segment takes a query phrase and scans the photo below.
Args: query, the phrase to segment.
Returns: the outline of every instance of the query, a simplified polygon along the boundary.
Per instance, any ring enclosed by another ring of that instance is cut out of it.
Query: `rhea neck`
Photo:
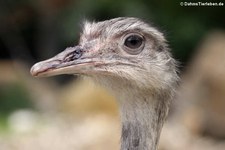
[[[160,99],[160,97],[150,95],[141,95],[141,93],[134,93],[128,97],[124,97],[120,105],[120,109],[122,125],[121,146],[121,150],[156,150],[157,148],[158,143],[162,126],[164,122],[166,114],[167,114],[167,107],[163,99]]]
[[[125,85],[122,80],[118,83],[114,80],[105,80],[103,79],[101,83],[105,86],[109,88],[109,89],[115,96],[118,100],[121,117],[122,126],[121,143],[121,150],[157,150],[157,147],[162,127],[168,111],[168,107],[169,103],[168,96],[162,93],[157,94],[149,89],[142,89],[138,88],[133,85]]]

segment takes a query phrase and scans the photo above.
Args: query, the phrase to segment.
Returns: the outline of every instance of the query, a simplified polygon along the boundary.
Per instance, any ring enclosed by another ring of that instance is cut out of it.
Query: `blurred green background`
[[[56,94],[59,90],[61,95],[66,94],[60,91],[68,90],[68,86],[72,82],[79,84],[72,76],[63,76],[46,79],[33,79],[29,74],[29,68],[36,62],[51,57],[64,49],[77,43],[82,27],[82,20],[100,21],[112,18],[124,16],[129,16],[141,18],[147,21],[164,33],[172,50],[173,55],[180,63],[181,76],[187,70],[192,59],[195,55],[199,44],[208,34],[216,30],[225,31],[224,6],[188,7],[180,6],[181,1],[141,0],[94,0],[33,0],[0,0],[0,134],[6,132],[6,134],[13,132],[10,128],[10,116],[18,110],[23,110],[41,113],[46,112],[51,116],[58,112],[66,110],[70,112],[75,111],[71,108],[70,103],[62,104]],[[104,101],[105,105],[101,105],[101,101],[94,101],[90,107],[87,103],[87,109],[95,112],[100,109],[105,111],[109,110],[115,115],[116,104]],[[103,95],[101,90],[95,99],[114,99],[106,96],[101,97]],[[76,104],[75,108],[79,110],[79,106]],[[1,145],[1,137],[0,139],[0,147]]]
[[[210,7],[185,7],[180,6],[180,1],[170,1],[122,0],[124,1],[118,0],[111,1],[105,0],[98,0],[94,1],[90,0],[38,0],[40,1],[24,0],[17,1],[11,0],[0,1],[0,16],[1,22],[0,29],[1,33],[0,38],[1,58],[26,58],[26,60],[35,59],[35,60],[50,56],[60,51],[67,46],[75,44],[78,40],[82,20],[88,19],[89,20],[99,21],[121,16],[129,16],[142,18],[150,22],[161,30],[166,35],[174,54],[177,59],[185,64],[192,55],[196,45],[207,32],[216,29],[224,29],[225,24],[224,15],[224,6]]]

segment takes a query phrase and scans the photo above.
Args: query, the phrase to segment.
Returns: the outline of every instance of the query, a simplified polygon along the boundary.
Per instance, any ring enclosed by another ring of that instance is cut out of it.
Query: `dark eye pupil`
[[[126,39],[124,44],[126,44],[124,45],[132,49],[138,48],[142,45],[142,41],[143,41],[142,37],[136,35],[132,35],[128,37],[126,38],[128,39]]]

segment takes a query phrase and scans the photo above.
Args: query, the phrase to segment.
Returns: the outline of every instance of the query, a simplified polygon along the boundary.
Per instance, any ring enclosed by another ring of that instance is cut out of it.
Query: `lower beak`
[[[57,75],[64,74],[81,74],[85,73],[86,74],[94,70],[90,68],[92,68],[96,65],[98,65],[101,63],[95,61],[89,57],[90,58],[84,56],[84,50],[79,46],[74,46],[76,47],[72,47],[68,48],[62,52],[55,56],[47,60],[39,62],[34,65],[33,66],[30,71],[33,76],[38,77],[44,77]]]

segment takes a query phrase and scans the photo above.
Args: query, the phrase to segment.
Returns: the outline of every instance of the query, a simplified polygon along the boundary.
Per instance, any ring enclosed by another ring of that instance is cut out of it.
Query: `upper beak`
[[[92,56],[85,55],[85,50],[80,46],[74,46],[76,47],[71,47],[66,49],[62,52],[55,56],[47,60],[39,62],[34,65],[33,66],[30,71],[33,76],[39,77],[52,76],[62,74],[77,74],[88,73],[92,71],[93,70],[89,68],[93,68],[93,67],[101,62],[97,61],[99,62],[94,61],[94,59],[90,57]]]

